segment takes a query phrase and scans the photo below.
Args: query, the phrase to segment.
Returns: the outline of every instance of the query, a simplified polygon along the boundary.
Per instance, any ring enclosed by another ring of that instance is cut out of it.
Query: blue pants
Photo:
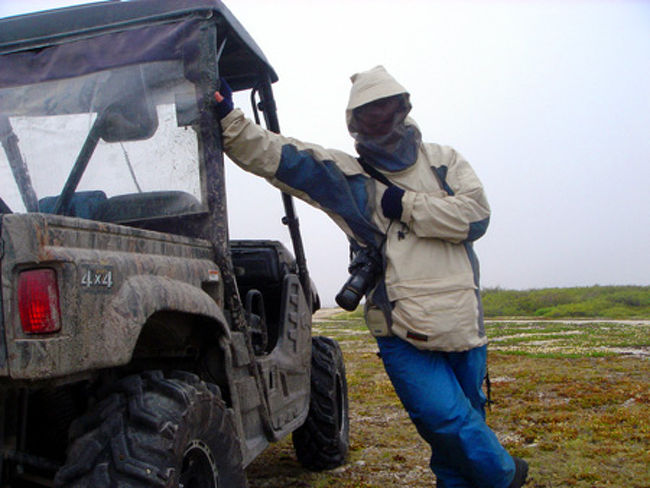
[[[432,447],[431,467],[438,480],[438,485],[447,488],[507,488],[513,479],[515,469],[513,459],[500,444],[496,436],[485,422],[484,407],[486,400],[481,387],[485,375],[487,346],[476,348],[465,352],[453,353],[420,350],[400,338],[394,336],[377,338],[385,368],[398,396],[409,414],[419,433]]]

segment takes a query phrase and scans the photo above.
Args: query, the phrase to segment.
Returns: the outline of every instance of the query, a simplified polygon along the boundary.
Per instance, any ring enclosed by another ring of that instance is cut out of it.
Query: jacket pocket
[[[387,291],[390,301],[401,300],[406,298],[436,296],[434,302],[440,302],[444,306],[445,295],[458,291],[476,289],[473,272],[469,272],[457,273],[438,278],[401,281],[387,286]]]
[[[420,348],[453,351],[467,350],[483,343],[485,339],[479,335],[478,303],[475,288],[464,288],[424,295],[405,297],[396,301],[393,311],[393,332]]]
[[[385,337],[393,335],[390,329],[390,326],[387,321],[383,311],[370,303],[367,300],[364,306],[364,315],[367,326],[371,334],[375,337]]]

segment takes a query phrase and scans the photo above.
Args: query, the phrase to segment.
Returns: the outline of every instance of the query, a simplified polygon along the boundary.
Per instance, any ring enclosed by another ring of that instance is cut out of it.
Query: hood
[[[413,120],[407,117],[395,127],[394,131],[385,138],[368,139],[358,133],[354,118],[354,110],[368,103],[384,98],[400,95],[404,96],[408,114],[411,108],[410,95],[407,90],[390,75],[383,66],[377,66],[367,71],[357,73],[351,76],[352,86],[346,112],[346,120],[349,132],[356,141],[356,148],[359,153],[368,163],[387,171],[399,171],[413,164],[417,157],[417,153],[421,140],[421,133]]]
[[[357,73],[351,76],[352,86],[346,111],[346,122],[351,134],[355,137],[355,132],[352,126],[353,110],[363,105],[379,99],[401,94],[405,95],[407,103],[410,108],[409,95],[408,91],[389,74],[383,66],[377,66],[367,71]]]
[[[401,94],[409,95],[407,90],[390,75],[383,66],[377,66],[367,71],[357,73],[351,76],[352,86],[346,112],[349,118],[354,109],[378,99]]]

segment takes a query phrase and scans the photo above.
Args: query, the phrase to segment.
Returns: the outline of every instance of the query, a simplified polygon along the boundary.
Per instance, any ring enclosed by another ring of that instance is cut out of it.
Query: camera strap
[[[365,161],[361,156],[356,159],[366,172],[372,177],[387,186],[398,186],[391,182],[387,177]],[[449,196],[454,196],[454,192],[448,184],[446,180],[447,172],[447,167],[443,166],[437,167],[431,166],[432,171],[440,186]]]
[[[372,177],[387,186],[396,186],[384,175],[365,161],[361,156],[357,160],[364,170]]]

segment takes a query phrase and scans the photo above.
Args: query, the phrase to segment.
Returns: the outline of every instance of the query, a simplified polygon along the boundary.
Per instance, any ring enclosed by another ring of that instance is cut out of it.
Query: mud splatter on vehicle
[[[246,487],[245,467],[271,443],[294,433],[295,448],[307,467],[320,470],[344,463],[348,448],[348,418],[345,370],[337,342],[311,334],[312,316],[320,301],[309,276],[291,197],[281,195],[294,253],[277,241],[228,239],[223,160],[218,124],[212,112],[212,97],[222,76],[236,90],[252,90],[254,111],[261,107],[266,127],[279,130],[271,86],[278,78],[258,46],[222,3],[216,0],[139,0],[128,2],[104,2],[0,19],[0,283],[0,439],[3,443],[1,486],[76,486]]]

